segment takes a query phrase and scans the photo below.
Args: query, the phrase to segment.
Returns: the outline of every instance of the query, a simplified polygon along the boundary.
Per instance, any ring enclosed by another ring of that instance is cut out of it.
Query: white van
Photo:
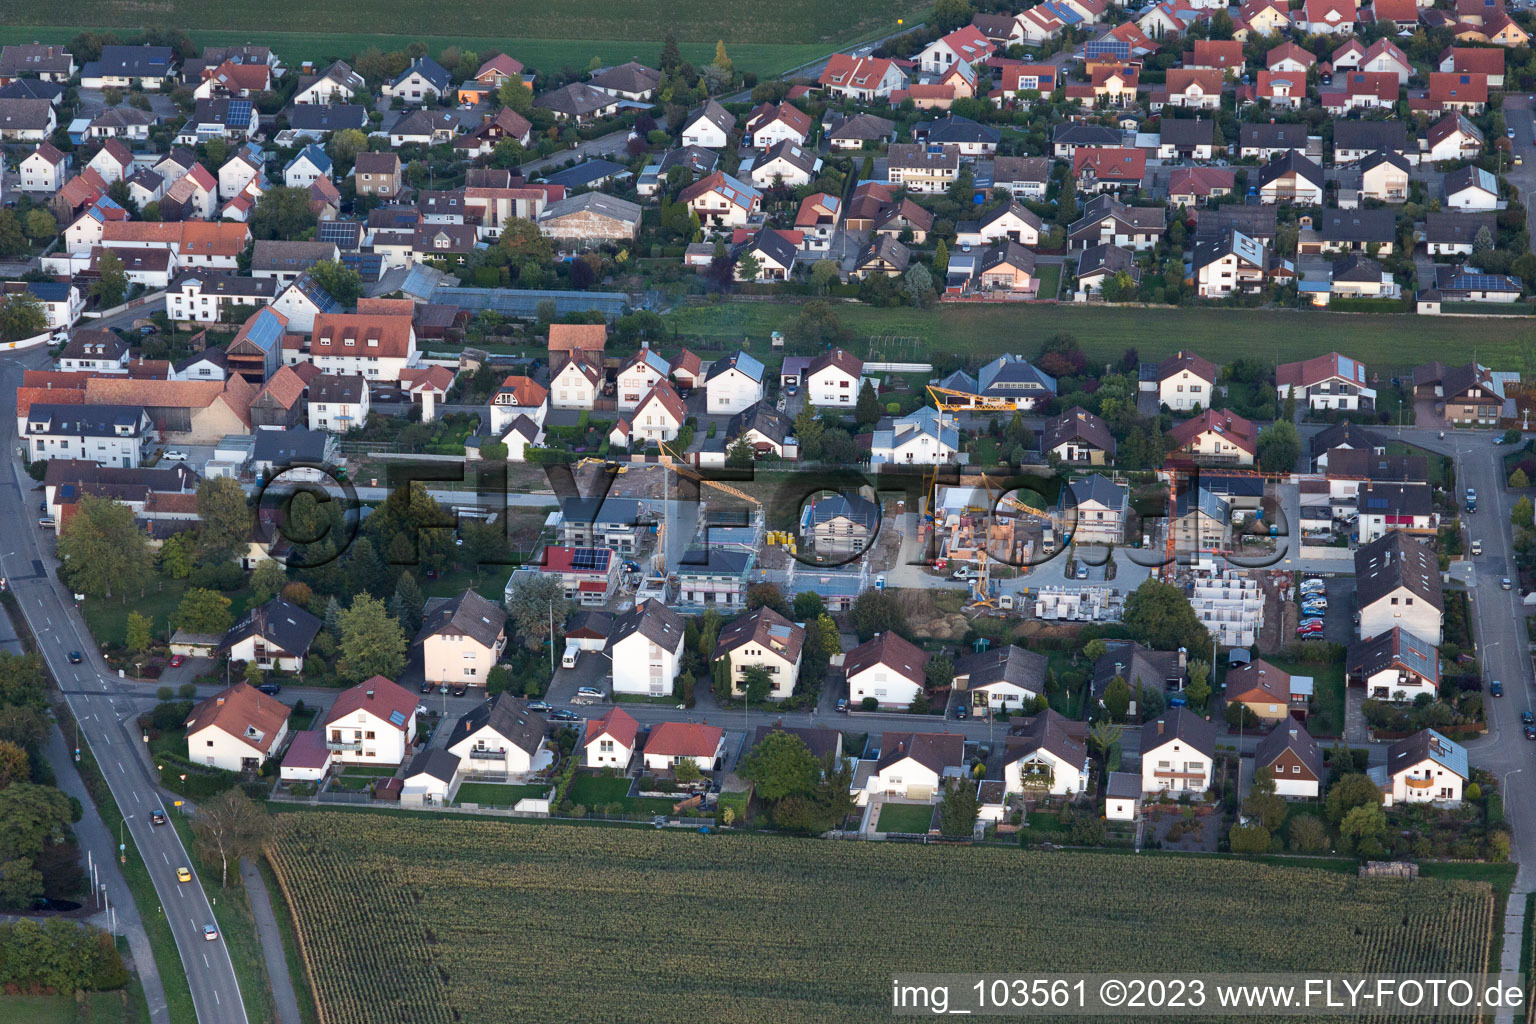
[[[576,667],[581,651],[580,647],[574,644],[568,644],[564,650],[561,662],[562,667],[566,669],[571,669]]]

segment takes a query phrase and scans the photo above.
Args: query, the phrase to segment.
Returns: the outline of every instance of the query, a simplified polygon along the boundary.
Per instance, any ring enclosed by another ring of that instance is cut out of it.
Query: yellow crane
[[[928,384],[926,388],[937,409],[942,412],[959,412],[963,411],[986,412],[1010,412],[1018,409],[1014,399],[981,396],[968,392]]]

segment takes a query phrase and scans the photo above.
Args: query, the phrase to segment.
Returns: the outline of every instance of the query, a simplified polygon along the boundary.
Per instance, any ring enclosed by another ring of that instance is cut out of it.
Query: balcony
[[[326,743],[327,749],[335,753],[346,752],[356,752],[362,749],[362,741],[351,741],[329,740]]]
[[[1429,790],[1434,784],[1434,780],[1430,778],[1415,778],[1411,777],[1404,780],[1407,787],[1417,790]]]
[[[506,750],[473,749],[469,751],[469,755],[472,760],[485,760],[506,761]]]

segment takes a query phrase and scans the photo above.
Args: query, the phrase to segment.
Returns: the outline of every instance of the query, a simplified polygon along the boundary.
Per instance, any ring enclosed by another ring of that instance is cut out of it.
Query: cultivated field
[[[1488,964],[1494,922],[1492,889],[1481,882],[1359,880],[1348,874],[1229,860],[1032,853],[1011,849],[799,841],[765,836],[731,836],[329,812],[280,814],[270,855],[297,922],[309,976],[327,1024],[541,1021],[690,1021],[861,1022],[884,1018],[892,972],[922,970],[1170,970],[1196,964],[1206,971],[1481,972]]]
[[[1385,376],[1431,360],[1471,360],[1474,351],[1482,364],[1524,366],[1526,355],[1536,353],[1536,319],[1521,317],[1478,318],[1201,308],[1076,307],[1068,305],[942,305],[935,309],[883,308],[835,302],[834,308],[854,337],[850,350],[863,356],[870,335],[917,337],[926,353],[957,352],[988,359],[1004,351],[1033,356],[1046,338],[1061,331],[1075,335],[1092,364],[1118,360],[1127,347],[1135,347],[1143,359],[1160,359],[1183,347],[1204,353],[1221,352],[1224,358],[1287,362],[1340,350]],[[727,302],[683,308],[667,318],[680,335],[765,338],[794,318],[799,307],[789,302]]]
[[[291,62],[348,54],[372,45],[390,51],[419,38],[435,50],[451,44],[485,53],[500,48],[541,71],[584,66],[593,55],[611,63],[637,59],[654,66],[666,31],[678,36],[684,58],[705,63],[713,58],[715,41],[724,39],[738,70],[769,74],[785,70],[849,42],[897,31],[897,18],[906,17],[909,25],[928,5],[914,0],[881,3],[828,4],[810,0],[775,0],[770,5],[738,0],[640,0],[570,7],[526,0],[491,4],[480,0],[277,0],[262,4],[211,3],[206,0],[75,0],[63,8],[6,1],[0,4],[0,42],[61,42],[82,29],[173,27],[185,29],[199,45],[244,42],[266,42]]]

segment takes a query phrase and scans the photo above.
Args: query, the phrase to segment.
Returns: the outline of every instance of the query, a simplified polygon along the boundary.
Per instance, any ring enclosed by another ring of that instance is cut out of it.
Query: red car
[[[185,656],[177,654],[171,657],[169,664],[170,668],[176,668],[181,666],[185,660]]]

